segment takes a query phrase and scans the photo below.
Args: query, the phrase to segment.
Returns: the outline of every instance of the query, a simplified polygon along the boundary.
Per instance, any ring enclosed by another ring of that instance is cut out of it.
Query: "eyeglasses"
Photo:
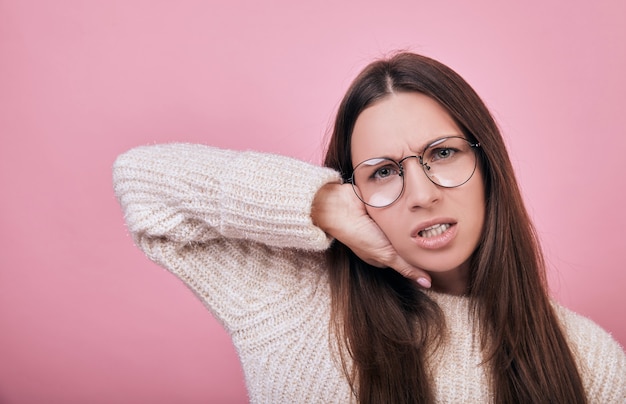
[[[403,161],[416,157],[428,179],[436,185],[447,188],[453,188],[465,184],[474,174],[477,162],[475,149],[480,147],[480,143],[473,143],[462,137],[446,137],[437,140],[428,145],[420,155],[408,156],[399,161],[384,157],[374,158],[363,161],[356,166],[349,181],[352,185],[354,191],[361,201],[367,205],[373,207],[382,208],[390,205],[400,198],[405,186]]]

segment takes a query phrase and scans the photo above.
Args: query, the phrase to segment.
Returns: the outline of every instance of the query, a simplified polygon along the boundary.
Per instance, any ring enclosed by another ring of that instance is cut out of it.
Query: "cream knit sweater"
[[[348,385],[329,343],[329,290],[323,255],[332,240],[311,222],[310,207],[316,191],[325,183],[341,180],[336,172],[283,156],[223,150],[200,145],[171,144],[136,148],[120,156],[114,166],[114,189],[123,209],[128,227],[136,243],[150,258],[176,275],[199,297],[230,334],[241,361],[251,403],[345,403],[353,401]],[[443,309],[450,334],[448,342],[433,365],[437,400],[443,403],[485,403],[490,397],[480,351],[473,338],[467,298],[427,292]],[[577,359],[590,402],[626,404],[626,357],[621,347],[605,332],[591,321],[557,306],[557,310]]]

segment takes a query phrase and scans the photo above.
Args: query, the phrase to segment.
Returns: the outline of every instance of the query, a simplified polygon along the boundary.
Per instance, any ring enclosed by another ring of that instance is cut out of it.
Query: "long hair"
[[[410,53],[398,53],[389,58],[373,62],[357,76],[340,104],[324,164],[341,172],[346,181],[352,173],[351,136],[357,118],[364,109],[394,92],[420,92],[436,100],[446,109],[469,139],[480,143],[479,162],[483,174],[486,202],[484,230],[477,248],[471,257],[468,291],[471,312],[477,321],[484,361],[490,373],[490,389],[496,403],[586,403],[581,376],[548,296],[544,262],[536,233],[524,205],[500,131],[484,103],[466,81],[448,67],[430,58]],[[427,363],[429,353],[441,342],[439,336],[445,335],[445,321],[439,307],[410,281],[390,269],[384,270],[370,267],[338,241],[328,251],[332,300],[332,326],[339,344],[342,362],[353,392],[360,403],[414,403],[435,401]]]

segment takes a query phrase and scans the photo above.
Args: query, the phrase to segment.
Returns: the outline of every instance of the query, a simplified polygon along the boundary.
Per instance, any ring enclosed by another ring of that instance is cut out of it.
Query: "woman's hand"
[[[431,286],[430,276],[426,272],[407,263],[404,259],[400,257],[383,232],[367,213],[365,206],[355,195],[350,184],[335,184],[325,184],[317,193],[313,202],[311,214],[313,223],[330,235],[340,241],[353,251],[359,258],[371,265],[378,267],[389,267],[406,277],[414,280],[423,287],[427,288]]]

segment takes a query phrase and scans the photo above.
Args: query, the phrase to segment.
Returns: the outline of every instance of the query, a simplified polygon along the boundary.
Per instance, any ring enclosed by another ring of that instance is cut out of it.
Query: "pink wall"
[[[129,0],[81,1],[0,0],[0,403],[246,402],[241,372],[227,336],[195,297],[177,280],[144,258],[127,234],[111,187],[110,168],[116,155],[135,145],[174,141],[203,142],[237,149],[250,148],[319,161],[325,134],[335,108],[349,81],[365,63],[393,48],[407,48],[438,58],[465,76],[490,105],[505,132],[527,201],[545,245],[554,295],[564,304],[592,318],[626,345],[624,252],[626,149],[626,26],[622,22],[626,9],[624,1],[570,1],[557,5],[552,1],[506,3],[497,0],[465,1],[392,1],[296,2],[287,0],[210,2]]]

